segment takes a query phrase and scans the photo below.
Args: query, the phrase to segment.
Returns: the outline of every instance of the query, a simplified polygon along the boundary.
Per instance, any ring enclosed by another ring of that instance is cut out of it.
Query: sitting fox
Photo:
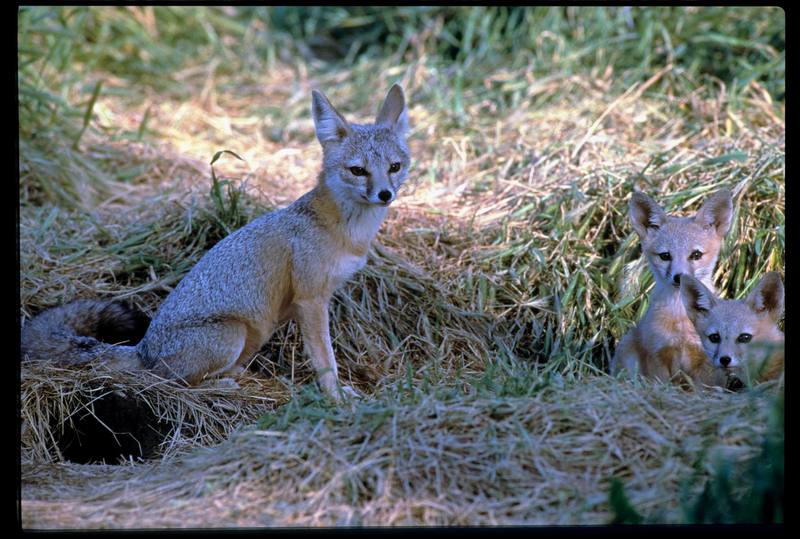
[[[642,242],[642,251],[654,276],[655,282],[648,309],[642,320],[620,340],[609,368],[613,376],[625,370],[629,375],[639,374],[664,381],[684,382],[681,372],[696,382],[711,384],[720,384],[719,373],[708,364],[701,342],[681,300],[680,285],[682,276],[693,276],[713,291],[712,276],[722,242],[730,227],[733,209],[731,195],[727,190],[721,190],[708,197],[696,215],[689,217],[668,216],[662,208],[642,192],[633,192],[629,205],[629,215],[634,229]]]
[[[703,283],[689,276],[682,277],[680,286],[682,300],[689,318],[696,329],[710,365],[734,381],[750,383],[778,378],[783,371],[784,361],[784,335],[777,326],[783,312],[784,300],[784,289],[780,276],[775,272],[768,272],[744,300],[723,300],[718,298]]]
[[[408,172],[410,154],[404,138],[409,127],[403,90],[395,84],[387,95],[374,124],[361,125],[347,122],[322,93],[312,91],[312,113],[317,137],[323,149],[322,169],[316,187],[287,207],[263,215],[218,242],[179,283],[163,302],[138,345],[131,346],[102,343],[93,332],[116,325],[136,327],[131,314],[117,304],[84,300],[46,311],[26,324],[22,332],[22,357],[77,364],[101,359],[118,369],[149,369],[160,376],[195,385],[222,378],[235,378],[280,325],[292,318],[296,321],[322,389],[336,400],[356,392],[348,386],[340,386],[329,330],[329,302],[335,289],[364,266],[371,243]],[[236,385],[229,379],[222,384]]]

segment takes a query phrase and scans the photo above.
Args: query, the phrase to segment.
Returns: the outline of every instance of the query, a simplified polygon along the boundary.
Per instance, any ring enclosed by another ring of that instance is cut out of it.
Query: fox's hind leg
[[[218,374],[222,383],[227,384],[232,387],[239,387],[235,382],[248,366],[249,362],[269,339],[272,335],[274,326],[268,323],[265,330],[262,334],[263,327],[258,331],[248,332],[245,344],[236,362],[231,366]]]
[[[145,366],[161,377],[182,380],[190,385],[195,386],[233,369],[241,359],[247,343],[247,327],[239,321],[224,321],[189,327],[173,328],[165,328],[155,331],[156,335],[148,334],[138,347]]]
[[[610,364],[610,375],[615,376],[624,371],[628,377],[632,377],[641,372],[641,367],[640,348],[638,340],[638,328],[633,328],[625,334],[618,344]]]

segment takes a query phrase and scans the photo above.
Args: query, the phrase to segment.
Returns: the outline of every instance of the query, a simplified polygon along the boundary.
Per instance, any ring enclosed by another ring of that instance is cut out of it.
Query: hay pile
[[[252,361],[247,375],[240,380],[241,390],[186,388],[146,372],[127,373],[110,371],[99,364],[84,368],[67,367],[37,362],[24,362],[21,373],[22,451],[23,461],[115,462],[126,455],[145,458],[168,457],[181,448],[218,443],[239,426],[253,421],[268,410],[289,400],[291,387],[314,382],[315,374],[305,354],[296,324],[284,325]],[[332,309],[332,333],[342,379],[366,394],[372,394],[384,383],[413,369],[416,378],[426,374],[431,358],[459,358],[436,363],[437,377],[482,371],[492,346],[490,317],[459,308],[457,298],[423,271],[402,259],[389,248],[378,246],[371,256],[370,266],[335,296]]]
[[[314,382],[315,374],[305,354],[296,324],[284,325],[252,361],[248,373],[240,380],[241,390],[186,388],[146,372],[127,373],[110,371],[99,364],[83,368],[62,366],[28,361],[22,365],[22,454],[25,461],[116,462],[121,453],[145,458],[168,457],[180,448],[218,443],[237,427],[290,400],[290,388]],[[332,309],[332,333],[342,379],[369,396],[387,382],[413,369],[415,379],[428,374],[431,358],[451,358],[435,364],[438,378],[483,371],[492,347],[490,317],[458,307],[458,299],[423,271],[409,263],[388,248],[378,245],[371,256],[370,266],[335,296]]]
[[[90,528],[379,525],[599,524],[609,521],[608,489],[611,478],[621,479],[642,514],[663,522],[675,521],[680,503],[680,485],[696,476],[707,478],[706,457],[726,457],[740,464],[756,453],[765,433],[771,400],[763,393],[735,394],[707,391],[688,394],[669,386],[638,387],[599,376],[587,384],[546,384],[530,398],[498,398],[447,394],[381,398],[360,405],[355,411],[312,406],[285,407],[260,428],[245,429],[213,448],[199,449],[168,461],[129,466],[23,465],[22,505],[23,527]]]
[[[42,362],[25,362],[21,369],[21,460],[27,463],[44,463],[57,461],[117,463],[120,459],[167,458],[185,448],[217,443],[225,439],[239,426],[251,423],[265,413],[289,399],[289,393],[279,381],[247,377],[242,380],[240,389],[188,388],[160,378],[147,371],[132,373],[111,371],[101,365],[82,368],[64,367]]]
[[[492,337],[493,320],[488,314],[471,310],[453,290],[388,247],[375,241],[367,266],[345,286],[335,293],[331,309],[331,334],[341,378],[364,393],[371,394],[386,381],[405,375],[411,368],[416,379],[421,379],[435,363],[438,376],[451,377],[456,373],[479,372],[485,368],[494,348]],[[273,375],[292,370],[291,380],[305,383],[313,379],[314,373],[306,359],[296,324],[290,324],[280,330],[260,354],[268,360],[258,362]],[[295,368],[287,363],[288,357],[297,362]]]

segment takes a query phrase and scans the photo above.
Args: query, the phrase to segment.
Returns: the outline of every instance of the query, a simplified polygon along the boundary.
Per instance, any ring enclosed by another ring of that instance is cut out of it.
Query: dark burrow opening
[[[65,460],[80,464],[98,463],[115,464],[122,460],[156,458],[160,453],[160,446],[171,431],[171,425],[158,417],[147,403],[132,390],[105,387],[95,389],[103,394],[75,412],[63,425],[56,418],[51,421],[50,428],[58,448]],[[115,302],[107,307],[96,326],[90,332],[92,336],[105,343],[124,343],[135,345],[142,339],[150,324],[150,317],[131,304]]]
[[[115,390],[97,399],[89,406],[78,411],[62,425],[54,420],[51,424],[51,431],[64,459],[74,463],[86,464],[93,463],[115,464],[122,460],[150,459],[159,456],[160,446],[171,430],[171,424],[159,419],[146,402],[129,392],[122,390]]]

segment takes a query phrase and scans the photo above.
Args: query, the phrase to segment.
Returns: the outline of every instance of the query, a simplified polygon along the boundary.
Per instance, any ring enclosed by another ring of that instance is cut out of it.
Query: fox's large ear
[[[722,189],[709,196],[694,218],[695,222],[706,228],[713,228],[719,237],[724,237],[730,228],[731,224],[733,211],[732,196],[730,191],[726,189]]]
[[[686,274],[682,274],[680,278],[680,292],[682,301],[688,316],[693,323],[696,323],[699,318],[707,315],[709,311],[713,308],[717,301],[715,296],[705,285],[695,278]]]
[[[766,313],[777,323],[783,311],[784,303],[784,287],[781,278],[777,272],[770,272],[764,275],[751,293],[747,296],[746,301],[749,306],[758,313]]]
[[[394,84],[389,91],[376,117],[375,125],[379,125],[390,126],[399,136],[404,136],[408,128],[408,118],[404,95],[402,89],[398,84]]]
[[[351,129],[348,123],[340,113],[334,108],[326,97],[320,91],[312,90],[312,116],[314,121],[317,138],[323,145],[329,142],[336,142],[342,140],[351,133]]]
[[[667,216],[663,209],[649,197],[643,193],[638,191],[634,191],[629,202],[629,216],[635,231],[642,240],[647,236],[649,231],[658,229],[666,222]]]

